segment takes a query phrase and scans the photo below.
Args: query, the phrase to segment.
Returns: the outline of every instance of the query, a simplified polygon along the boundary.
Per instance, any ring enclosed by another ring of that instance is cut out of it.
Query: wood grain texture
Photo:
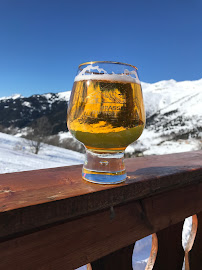
[[[126,160],[126,165],[128,177],[124,183],[116,185],[99,185],[87,182],[81,178],[81,166],[74,166],[33,171],[0,175],[0,239],[5,240],[12,237],[40,229],[44,226],[51,225],[73,219],[114,206],[143,198],[191,184],[194,185],[202,182],[202,151],[195,151],[186,153],[130,159]]]
[[[167,227],[180,222],[186,217],[202,211],[202,183],[191,185],[168,191],[162,193],[114,207],[114,215],[112,216],[109,209],[104,210],[49,228],[13,239],[5,241],[0,244],[0,252],[1,256],[0,265],[0,269],[31,270],[52,269],[63,270],[74,269],[82,265],[99,259],[107,255],[132,244],[136,241],[152,233],[162,230]]]

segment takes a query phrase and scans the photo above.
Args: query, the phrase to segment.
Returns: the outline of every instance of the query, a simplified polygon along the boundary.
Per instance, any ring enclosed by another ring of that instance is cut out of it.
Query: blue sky
[[[174,79],[178,81],[189,80],[196,80],[202,78],[202,0],[196,0],[163,0],[127,0],[123,1],[105,0],[101,1],[81,0],[74,1],[62,0],[0,0],[0,96],[7,96],[17,93],[27,96],[38,93],[56,92],[70,90],[79,64],[83,62],[94,60],[108,60],[124,62],[138,66],[140,79],[145,82],[156,82],[162,80]]]

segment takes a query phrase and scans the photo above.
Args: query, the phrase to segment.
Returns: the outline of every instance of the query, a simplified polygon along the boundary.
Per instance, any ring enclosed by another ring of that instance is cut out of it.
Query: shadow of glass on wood
[[[149,177],[150,179],[154,177],[164,176],[168,175],[181,173],[187,171],[195,170],[200,165],[196,165],[192,166],[168,166],[148,167],[139,169],[132,171],[129,168],[127,171],[127,175],[129,179],[134,179],[137,177],[142,176],[145,178]]]

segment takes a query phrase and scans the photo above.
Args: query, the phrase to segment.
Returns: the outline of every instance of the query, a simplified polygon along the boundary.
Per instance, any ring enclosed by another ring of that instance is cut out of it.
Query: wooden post
[[[158,243],[158,248],[157,257],[154,266],[153,270],[177,270],[182,269],[184,257],[184,251],[182,245],[182,231],[184,222],[185,221],[169,226],[169,227],[158,232],[157,231]]]
[[[133,244],[114,252],[91,263],[92,269],[93,270],[110,270],[114,269],[119,270],[132,270],[132,257],[134,246],[134,244]]]

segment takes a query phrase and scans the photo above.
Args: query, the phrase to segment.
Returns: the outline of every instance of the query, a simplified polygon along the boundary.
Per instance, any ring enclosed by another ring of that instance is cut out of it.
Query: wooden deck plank
[[[0,175],[0,236],[3,241],[6,237],[30,231],[48,225],[76,218],[117,205],[140,199],[190,184],[194,185],[202,182],[202,151],[195,151],[184,153],[160,156],[151,156],[126,160],[126,166],[128,174],[128,178],[124,183],[116,185],[100,185],[94,184],[84,181],[81,177],[81,166],[75,166],[49,169]]]
[[[181,222],[184,218],[202,210],[202,183],[191,185],[138,200],[119,206],[114,206],[114,215],[112,216],[109,209],[95,213],[52,227],[26,235],[5,241],[0,244],[0,252],[1,256],[0,265],[0,269],[30,270],[43,269],[52,269],[65,270],[72,269],[93,261],[134,243],[136,241],[152,233],[156,232],[174,224]]]

